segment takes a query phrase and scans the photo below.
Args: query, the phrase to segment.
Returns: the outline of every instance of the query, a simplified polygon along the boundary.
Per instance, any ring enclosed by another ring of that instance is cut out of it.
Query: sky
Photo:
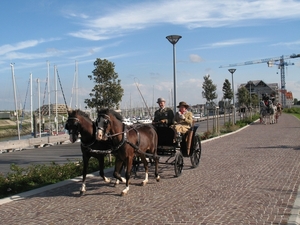
[[[265,63],[237,66],[233,78],[226,65],[269,58],[287,57],[285,61],[290,65],[285,68],[285,90],[292,92],[294,98],[300,99],[300,58],[288,59],[291,54],[300,54],[300,0],[178,0],[109,0],[63,0],[28,0],[24,1],[4,0],[0,2],[0,24],[1,28],[0,45],[0,74],[1,78],[0,99],[0,110],[12,110],[22,108],[30,111],[31,95],[33,108],[48,103],[49,95],[51,103],[58,102],[73,108],[77,107],[84,109],[86,105],[83,99],[87,99],[95,84],[88,77],[94,69],[94,61],[98,58],[113,62],[124,92],[120,108],[131,108],[144,106],[143,97],[148,107],[157,106],[156,101],[159,97],[165,98],[169,107],[172,103],[174,86],[173,53],[176,57],[176,105],[180,100],[192,105],[205,103],[202,94],[203,77],[209,74],[213,82],[217,86],[218,102],[223,96],[222,89],[225,78],[234,83],[235,92],[240,84],[253,80],[262,80],[266,83],[278,83],[281,87],[281,74],[277,66],[269,67]],[[165,37],[169,35],[178,35],[183,36],[174,47]],[[55,82],[55,68],[57,69],[59,80]],[[30,88],[30,73],[33,77],[32,88]],[[50,82],[46,82],[49,73]]]

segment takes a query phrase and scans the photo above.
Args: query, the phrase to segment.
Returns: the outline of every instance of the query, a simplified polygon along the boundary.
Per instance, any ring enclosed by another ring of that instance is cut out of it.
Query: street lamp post
[[[168,40],[173,46],[173,72],[174,88],[174,98],[173,105],[174,103],[173,109],[174,107],[174,114],[176,111],[176,93],[177,95],[176,90],[176,59],[175,48],[175,44],[180,40],[178,39],[182,38],[182,36],[176,35],[170,35],[166,37]]]
[[[234,125],[236,123],[236,119],[235,104],[235,97],[234,88],[233,73],[237,70],[235,69],[231,68],[233,69],[228,69],[228,70],[232,75],[232,85],[233,99],[233,118],[234,116],[233,121]]]

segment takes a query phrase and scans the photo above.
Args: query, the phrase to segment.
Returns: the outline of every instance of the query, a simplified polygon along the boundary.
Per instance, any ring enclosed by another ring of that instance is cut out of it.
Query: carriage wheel
[[[174,168],[175,170],[175,176],[178,177],[181,175],[184,163],[183,160],[183,156],[181,152],[180,151],[176,151],[175,158]]]
[[[193,141],[192,151],[192,155],[190,156],[192,167],[195,168],[199,165],[200,161],[201,153],[201,143],[199,135],[195,135]]]

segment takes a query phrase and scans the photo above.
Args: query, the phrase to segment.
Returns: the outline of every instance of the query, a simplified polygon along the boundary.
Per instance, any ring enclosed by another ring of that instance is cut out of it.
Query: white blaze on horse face
[[[97,132],[96,139],[99,140],[103,140],[104,134],[102,129],[98,129]]]
[[[98,121],[97,125],[98,129],[97,130],[97,134],[96,136],[97,140],[103,140],[105,139],[104,135],[105,137],[104,130],[104,124],[105,126],[104,121],[103,117],[102,119],[101,117]]]

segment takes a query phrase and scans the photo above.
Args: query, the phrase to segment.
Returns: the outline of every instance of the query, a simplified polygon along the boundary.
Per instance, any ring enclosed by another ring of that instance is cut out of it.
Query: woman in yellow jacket
[[[174,119],[174,123],[173,127],[176,131],[178,133],[186,133],[191,127],[193,123],[193,116],[192,112],[188,111],[189,105],[185,102],[183,101],[179,103],[180,104],[176,107],[180,109],[178,110],[180,111],[176,112]]]

